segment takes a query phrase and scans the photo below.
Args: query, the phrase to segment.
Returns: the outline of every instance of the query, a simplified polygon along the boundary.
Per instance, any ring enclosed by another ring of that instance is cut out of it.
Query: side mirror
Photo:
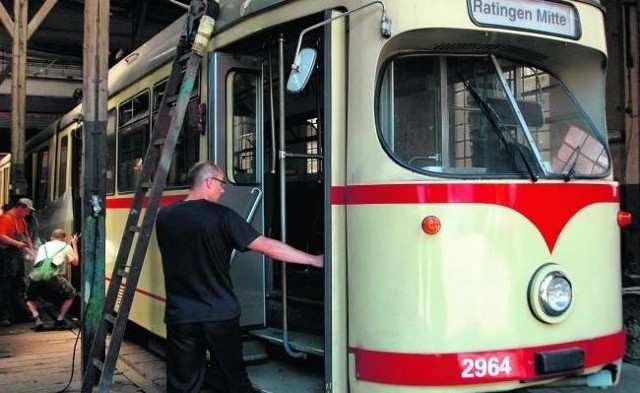
[[[287,91],[294,93],[298,93],[303,90],[308,82],[315,65],[317,54],[316,50],[312,48],[303,48],[296,56],[291,67],[291,72],[288,79],[286,87]]]

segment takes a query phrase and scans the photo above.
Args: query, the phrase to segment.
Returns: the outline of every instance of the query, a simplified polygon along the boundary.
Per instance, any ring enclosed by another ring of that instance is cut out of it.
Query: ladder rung
[[[113,325],[115,325],[117,320],[117,317],[111,314],[105,314],[104,316],[104,320],[112,324]]]
[[[167,96],[165,97],[164,102],[166,105],[176,103],[179,97],[179,94],[174,94],[176,95]]]
[[[123,268],[119,268],[117,271],[117,273],[120,277],[127,278],[129,273]]]
[[[190,57],[192,53],[192,51],[190,50],[188,50],[178,58],[178,62],[183,63],[187,61]]]
[[[142,227],[133,225],[129,227],[129,231],[132,232],[141,232],[141,228]]]
[[[93,366],[100,370],[102,370],[104,366],[104,363],[100,360],[96,358],[95,357],[92,361]]]

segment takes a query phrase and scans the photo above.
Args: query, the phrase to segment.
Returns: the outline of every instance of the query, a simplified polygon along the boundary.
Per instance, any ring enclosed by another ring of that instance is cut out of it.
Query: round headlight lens
[[[571,284],[564,274],[557,271],[548,273],[542,281],[540,285],[539,295],[540,303],[545,313],[551,316],[558,316],[564,313],[570,306],[572,299],[572,288]]]

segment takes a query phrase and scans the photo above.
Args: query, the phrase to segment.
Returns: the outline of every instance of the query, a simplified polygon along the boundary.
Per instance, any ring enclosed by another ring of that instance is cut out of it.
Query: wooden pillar
[[[12,21],[3,5],[0,3],[0,20],[12,37],[12,106],[11,147],[12,161],[11,172],[12,194],[18,196],[27,195],[27,181],[24,164],[25,160],[26,104],[26,73],[27,51],[27,41],[36,30],[58,0],[47,0],[40,8],[31,21],[27,25],[28,15],[28,0],[14,0],[14,20]]]
[[[83,129],[82,202],[83,232],[82,251],[83,258],[82,267],[82,312],[83,316],[82,333],[82,361],[83,371],[87,368],[92,345],[102,316],[105,297],[105,235],[106,159],[107,87],[109,40],[109,0],[85,1],[83,70],[84,74],[83,93]]]
[[[28,4],[27,0],[14,0],[14,12],[12,58],[12,85],[11,130],[11,152],[12,158],[11,173],[12,195],[27,195],[27,185],[24,161],[26,106],[26,68],[27,46],[27,32]]]

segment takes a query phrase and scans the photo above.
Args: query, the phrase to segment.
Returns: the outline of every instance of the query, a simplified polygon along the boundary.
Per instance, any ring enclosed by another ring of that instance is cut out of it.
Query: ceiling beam
[[[14,24],[13,21],[2,3],[0,3],[0,20],[11,37],[13,37]]]
[[[46,0],[44,4],[40,8],[28,24],[27,31],[27,41],[32,35],[38,28],[44,19],[49,13],[56,4],[58,0]]]

